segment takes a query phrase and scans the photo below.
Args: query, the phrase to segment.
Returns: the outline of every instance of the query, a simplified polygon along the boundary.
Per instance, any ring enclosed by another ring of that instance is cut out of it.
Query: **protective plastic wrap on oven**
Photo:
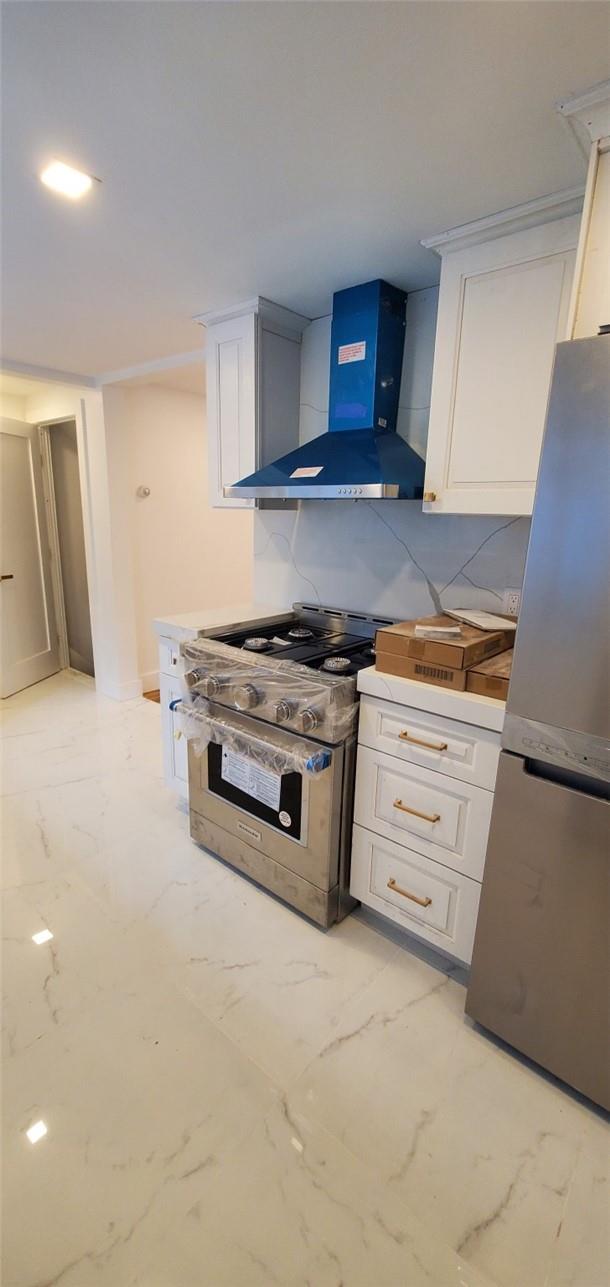
[[[314,774],[319,774],[328,768],[332,761],[332,752],[327,748],[316,748],[310,743],[295,742],[294,748],[277,745],[236,726],[229,716],[225,717],[219,713],[218,708],[211,712],[207,700],[195,697],[190,703],[177,698],[170,702],[170,709],[179,716],[178,733],[193,743],[196,754],[202,754],[210,742],[222,745],[239,755],[244,756],[266,769],[279,774],[291,772]]]
[[[320,706],[323,710],[327,730],[332,734],[328,740],[338,743],[348,738],[356,727],[358,707],[356,690],[353,679],[318,672],[294,661],[277,657],[261,659],[218,641],[205,638],[182,645],[181,651],[188,666],[181,682],[184,697],[225,702],[228,693],[236,710],[246,711],[250,702],[259,702],[259,695],[263,694],[262,705],[276,710],[283,706],[288,713],[286,726],[290,726],[290,713],[306,702],[308,707]]]

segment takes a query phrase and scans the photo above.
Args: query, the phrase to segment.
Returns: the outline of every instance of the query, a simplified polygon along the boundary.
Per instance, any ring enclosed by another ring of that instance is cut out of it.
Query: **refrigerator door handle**
[[[539,778],[544,781],[597,799],[610,800],[610,786],[606,783],[578,773],[573,770],[531,758],[526,758],[523,762],[524,771],[530,776]]]

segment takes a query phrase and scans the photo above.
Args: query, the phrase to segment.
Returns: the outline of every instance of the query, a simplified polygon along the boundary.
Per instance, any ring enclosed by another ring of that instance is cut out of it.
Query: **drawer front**
[[[445,775],[402,762],[394,757],[359,745],[357,759],[355,819],[359,824],[411,848],[476,880],[482,879],[493,797],[491,792],[459,782]]]
[[[176,641],[169,638],[161,637],[159,643],[159,669],[160,673],[170,676],[183,676],[185,669],[185,664],[184,659],[180,654],[179,645]]]
[[[353,831],[351,874],[351,893],[363,903],[382,913],[414,934],[466,963],[470,963],[479,904],[480,884],[417,853],[355,825]]]
[[[482,729],[445,717],[427,713],[411,707],[403,707],[391,701],[363,696],[360,707],[359,740],[363,744],[429,769],[439,771],[452,777],[490,790],[494,789],[500,750],[500,735],[490,730]]]

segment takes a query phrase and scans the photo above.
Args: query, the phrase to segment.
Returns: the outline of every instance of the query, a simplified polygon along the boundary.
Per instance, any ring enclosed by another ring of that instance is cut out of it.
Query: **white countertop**
[[[435,714],[442,715],[483,728],[502,732],[505,714],[505,701],[467,692],[461,692],[392,675],[379,671],[373,666],[360,671],[357,678],[357,685],[360,693],[393,701],[399,704]]]
[[[255,625],[262,626],[268,622],[288,620],[294,617],[292,611],[280,611],[272,606],[259,604],[252,601],[221,607],[207,607],[198,612],[192,612],[156,619],[152,622],[155,634],[178,640],[189,640],[214,629],[245,625]]]

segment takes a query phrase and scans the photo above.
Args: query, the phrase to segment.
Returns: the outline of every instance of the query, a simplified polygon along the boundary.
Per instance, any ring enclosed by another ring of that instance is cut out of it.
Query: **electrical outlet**
[[[518,616],[520,607],[521,591],[518,589],[505,589],[503,597],[503,611],[507,614],[516,617]]]

